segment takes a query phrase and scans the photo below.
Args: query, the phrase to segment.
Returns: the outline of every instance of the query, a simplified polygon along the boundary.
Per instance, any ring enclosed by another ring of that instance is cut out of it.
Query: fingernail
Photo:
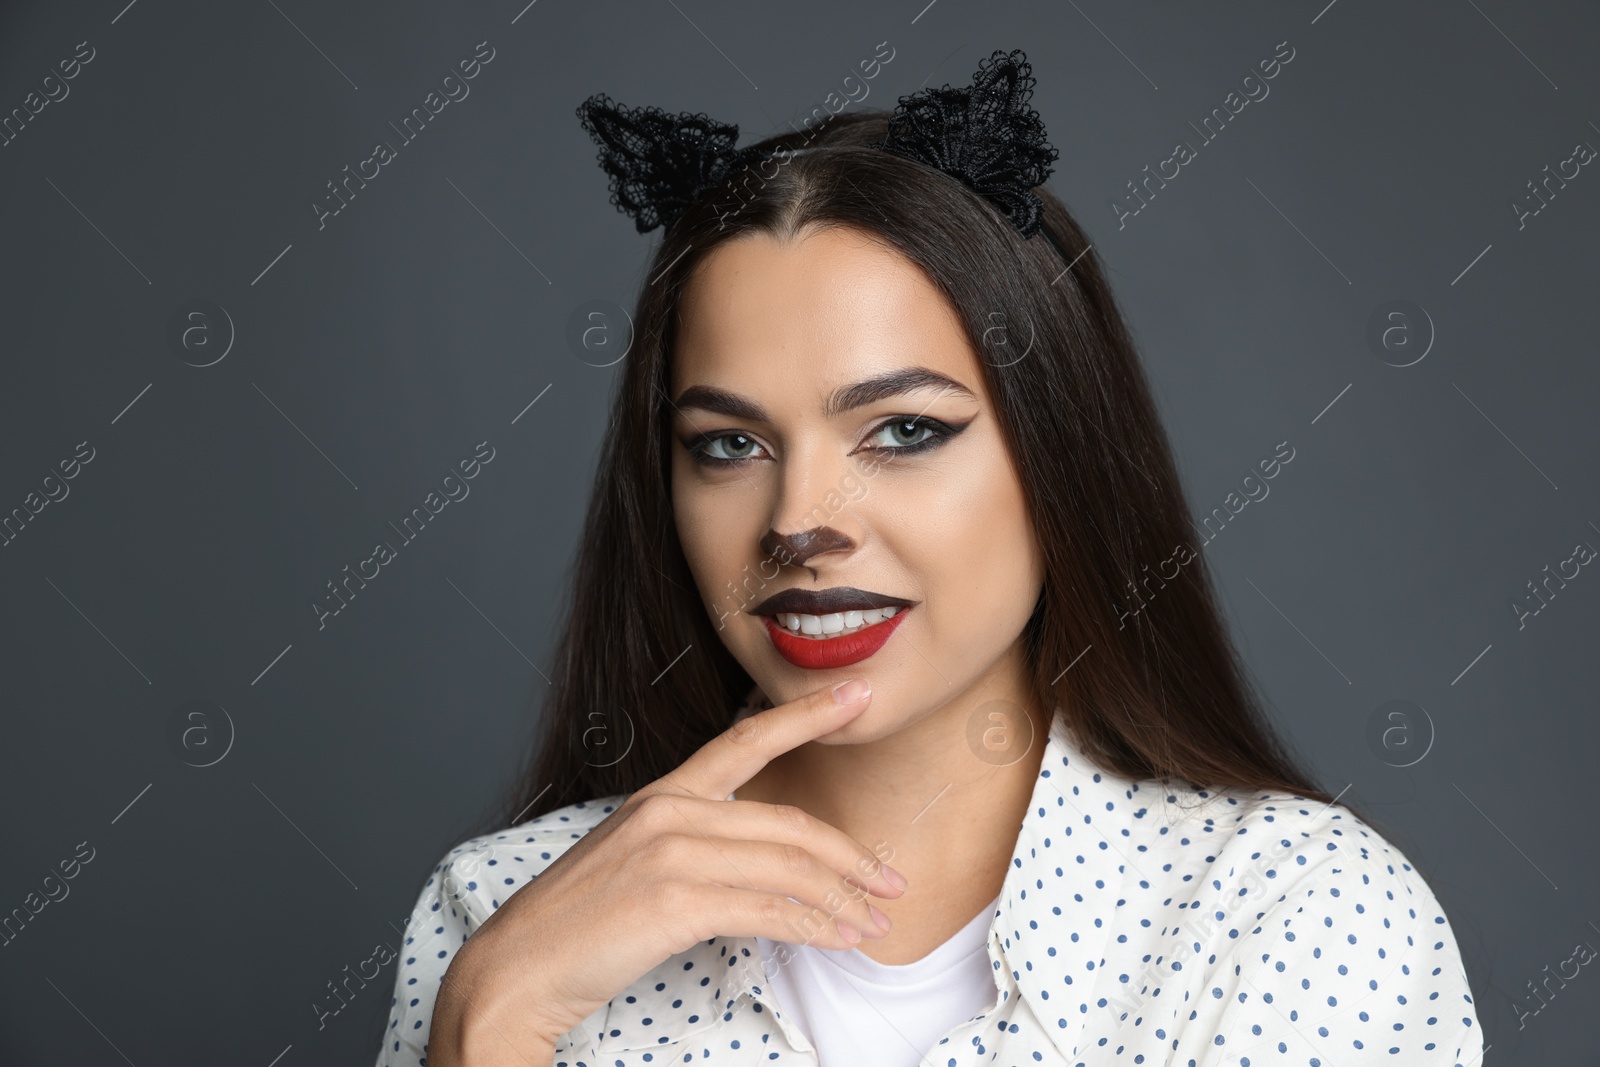
[[[886,932],[890,929],[891,923],[887,916],[874,906],[869,904],[869,910],[874,920],[880,928]]]
[[[870,693],[870,685],[865,679],[857,678],[842,683],[834,688],[832,692],[836,702],[843,705],[853,704],[862,700]]]
[[[908,881],[904,876],[894,869],[886,864],[882,864],[881,869],[884,878],[895,888],[904,891],[908,886]]]
[[[836,925],[841,935],[845,941],[851,944],[857,944],[861,939],[861,934],[855,927],[841,919],[836,920]]]

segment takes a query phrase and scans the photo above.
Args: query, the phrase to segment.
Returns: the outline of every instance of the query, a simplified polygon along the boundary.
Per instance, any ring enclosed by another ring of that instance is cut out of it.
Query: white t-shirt
[[[999,898],[995,899],[949,939],[920,960],[900,965],[880,964],[855,948],[844,951],[756,938],[776,1000],[787,1019],[795,1024],[817,1050],[820,1067],[852,1067],[861,1063],[882,1067],[916,1067],[939,1039],[964,1022],[996,1006],[998,991],[986,949]]]

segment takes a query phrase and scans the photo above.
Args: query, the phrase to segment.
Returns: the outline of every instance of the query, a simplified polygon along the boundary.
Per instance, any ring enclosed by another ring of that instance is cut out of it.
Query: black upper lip
[[[865,610],[888,607],[909,608],[917,602],[883,594],[866,591],[857,588],[840,586],[819,590],[792,588],[783,590],[765,599],[747,610],[754,615],[774,615],[780,613],[794,613],[820,616],[854,610]]]

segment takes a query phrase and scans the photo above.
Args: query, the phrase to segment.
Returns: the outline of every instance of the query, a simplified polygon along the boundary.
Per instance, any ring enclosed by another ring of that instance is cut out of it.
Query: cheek
[[[685,469],[685,462],[680,458],[674,461],[672,490],[671,494],[674,520],[679,541],[691,571],[698,582],[704,583],[711,561],[706,558],[707,551],[715,542],[707,535],[713,524],[710,502],[704,491],[693,484],[691,475]]]
[[[980,454],[929,477],[895,487],[881,496],[882,514],[898,515],[895,539],[906,570],[916,574],[928,610],[925,624],[950,651],[1004,648],[1014,639],[1031,613],[1043,580],[1043,566],[1021,487],[997,441]]]
[[[690,460],[678,456],[673,469],[672,502],[675,526],[686,560],[704,599],[713,600],[750,560],[752,548],[762,531],[746,529],[759,515],[747,492],[741,492],[742,485],[716,485],[699,482]]]

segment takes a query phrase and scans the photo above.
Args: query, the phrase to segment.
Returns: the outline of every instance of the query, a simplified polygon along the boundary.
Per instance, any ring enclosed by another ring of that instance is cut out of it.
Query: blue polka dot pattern
[[[1022,1063],[1076,1067],[1161,1064],[1175,1067],[1403,1064],[1409,1067],[1477,1067],[1483,1048],[1474,1002],[1452,930],[1435,895],[1402,852],[1346,809],[1289,795],[1181,788],[1120,777],[1094,766],[1059,721],[1054,725],[992,921],[988,951],[996,982],[996,1002],[972,1020],[955,1020],[922,1063],[950,1067]],[[554,1067],[638,1067],[680,1063],[817,1065],[817,1056],[773,996],[755,938],[715,937],[669,959],[645,974],[561,1040]],[[454,951],[509,897],[615,809],[617,797],[562,808],[502,832],[466,841],[444,856],[421,891],[397,968],[392,1012],[377,1067],[423,1067],[434,999]]]

